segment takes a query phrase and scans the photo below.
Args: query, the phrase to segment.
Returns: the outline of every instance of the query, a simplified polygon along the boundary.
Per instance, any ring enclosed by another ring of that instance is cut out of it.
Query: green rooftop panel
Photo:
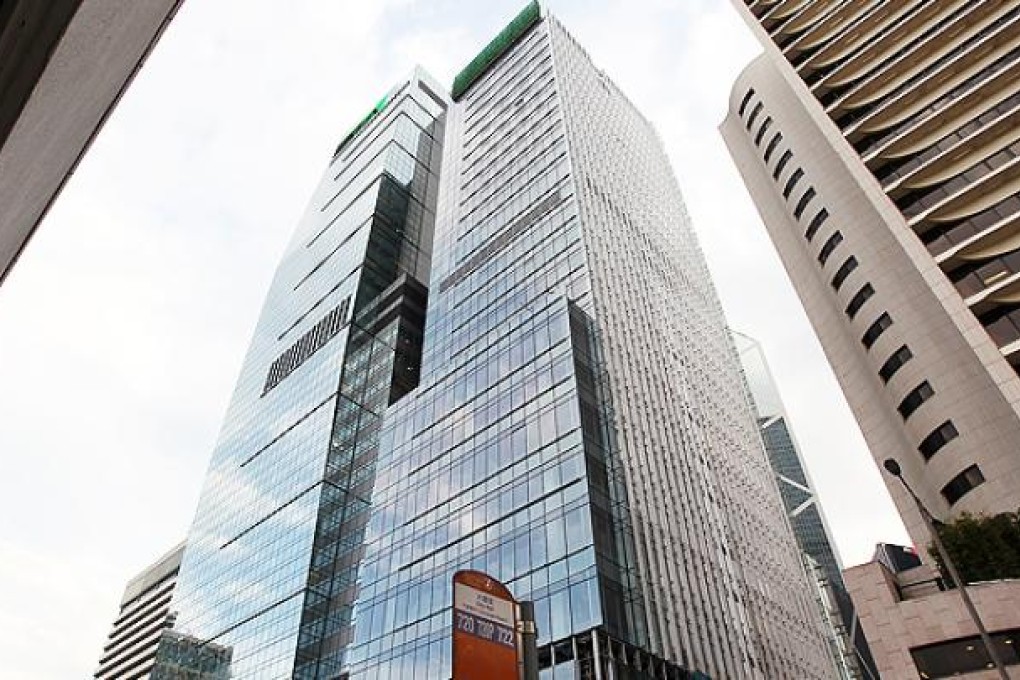
[[[459,100],[468,89],[515,43],[541,18],[540,6],[537,0],[533,0],[456,76],[453,83],[451,95],[454,100]]]
[[[339,154],[341,150],[363,130],[368,124],[377,115],[385,109],[389,101],[390,93],[386,93],[376,104],[375,107],[366,114],[362,119],[343,139],[338,146],[334,154],[334,158]]]

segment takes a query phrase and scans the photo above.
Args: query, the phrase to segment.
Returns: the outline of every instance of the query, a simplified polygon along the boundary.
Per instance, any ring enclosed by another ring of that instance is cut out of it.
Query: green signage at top
[[[355,137],[365,128],[372,119],[386,108],[389,101],[390,93],[387,93],[379,100],[373,109],[366,114],[363,118],[344,138],[338,146],[334,154],[334,157]]]
[[[541,16],[540,8],[537,0],[533,0],[456,76],[453,83],[451,95],[454,100],[459,100],[470,87],[525,33],[540,20]]]

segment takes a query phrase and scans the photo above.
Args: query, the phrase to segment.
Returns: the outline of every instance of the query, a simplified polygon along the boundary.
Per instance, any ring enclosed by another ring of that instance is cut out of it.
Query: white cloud
[[[86,559],[59,551],[41,552],[5,540],[0,545],[0,634],[4,680],[36,680],[40,678],[70,678],[87,677],[98,663],[100,648],[93,626],[80,627],[77,610],[101,613],[112,619],[120,596],[111,597],[100,584],[117,579],[118,574],[110,572],[102,560]]]

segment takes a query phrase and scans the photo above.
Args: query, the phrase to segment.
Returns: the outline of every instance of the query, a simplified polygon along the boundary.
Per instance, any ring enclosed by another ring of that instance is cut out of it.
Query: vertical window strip
[[[766,132],[772,124],[773,120],[771,116],[768,116],[765,120],[761,127],[758,131],[755,137],[755,145],[760,147],[763,138]]]
[[[955,503],[972,490],[986,481],[979,467],[975,463],[960,473],[949,482],[941,491],[942,495],[951,505]]]
[[[745,94],[740,104],[738,111],[738,116],[742,117],[750,100],[755,94],[755,90],[753,88],[749,88]]]
[[[867,329],[862,337],[861,341],[865,348],[870,350],[873,345],[885,330],[892,325],[893,321],[888,313],[884,312]]]
[[[908,346],[903,345],[893,353],[879,369],[879,376],[886,384],[898,370],[914,356]]]
[[[776,168],[774,169],[773,176],[774,180],[778,180],[784,168],[792,158],[793,154],[791,150],[787,149],[781,157],[777,164]]]
[[[750,130],[754,123],[757,117],[761,112],[763,108],[763,102],[758,102],[752,111],[747,121],[746,126],[747,129]]]
[[[774,152],[778,145],[782,140],[783,136],[781,132],[777,132],[772,138],[767,146],[763,157],[766,164],[769,162]]]
[[[959,432],[951,420],[947,420],[940,425],[934,430],[918,445],[918,449],[927,462],[929,460],[947,444],[959,436]]]
[[[837,291],[839,290],[846,279],[858,266],[858,260],[851,254],[843,263],[839,268],[833,277],[831,283],[832,287]]]
[[[933,396],[935,392],[928,381],[923,381],[903,398],[897,408],[902,418],[906,420],[924,403]]]

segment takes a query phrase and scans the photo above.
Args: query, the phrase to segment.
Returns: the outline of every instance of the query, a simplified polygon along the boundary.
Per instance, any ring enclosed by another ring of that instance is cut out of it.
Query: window
[[[788,199],[793,189],[803,176],[804,172],[802,168],[798,168],[788,179],[783,191],[783,196]]]
[[[970,491],[985,482],[985,478],[977,465],[972,465],[952,479],[941,491],[942,495],[951,505],[954,504]]]
[[[888,313],[883,312],[876,320],[866,331],[862,337],[861,341],[865,348],[870,349],[874,343],[888,327],[892,326],[892,320]]]
[[[979,636],[975,635],[969,637],[957,638],[910,649],[911,656],[922,678],[946,678],[984,671],[993,664]],[[1000,659],[1007,665],[1020,664],[1020,630],[992,631],[989,635]]]
[[[898,410],[904,421],[923,404],[927,400],[934,395],[934,390],[928,382],[924,381],[905,396],[898,406]]]
[[[912,353],[906,345],[903,345],[891,355],[879,370],[879,375],[883,382],[888,382],[895,373],[908,361],[913,357]],[[876,326],[874,325],[869,330],[869,332]]]
[[[755,142],[756,146],[760,146],[762,140],[766,132],[771,125],[773,120],[769,115],[765,120],[755,137]]]
[[[929,434],[919,445],[918,449],[927,461],[944,446],[957,437],[959,433],[952,421],[946,421]]]
[[[776,148],[783,138],[782,132],[777,132],[770,141],[764,153],[764,160],[766,164],[769,162]]]
[[[824,265],[831,254],[834,250],[843,240],[841,232],[837,230],[827,240],[822,247],[818,255],[818,260],[821,265]]]
[[[792,158],[792,151],[788,149],[784,153],[778,162],[773,174],[773,178],[777,180],[787,164]]]
[[[846,279],[858,266],[858,262],[855,257],[851,255],[844,261],[835,274],[831,282],[832,287],[837,291],[838,291]]]
[[[875,291],[870,283],[865,283],[857,293],[856,293],[847,306],[845,311],[848,316],[852,319],[869,298],[873,296]]]
[[[738,110],[738,115],[742,117],[750,100],[755,94],[755,90],[752,88],[745,93]]]
[[[827,209],[822,208],[811,221],[805,233],[806,239],[810,242],[818,230],[826,221],[829,215]]]
[[[815,197],[816,191],[813,187],[809,187],[801,197],[795,208],[794,213],[795,218],[800,219],[809,202]]]
[[[763,102],[758,102],[752,111],[747,121],[746,127],[749,131],[754,123],[754,122],[757,117],[761,112],[763,108]]]

